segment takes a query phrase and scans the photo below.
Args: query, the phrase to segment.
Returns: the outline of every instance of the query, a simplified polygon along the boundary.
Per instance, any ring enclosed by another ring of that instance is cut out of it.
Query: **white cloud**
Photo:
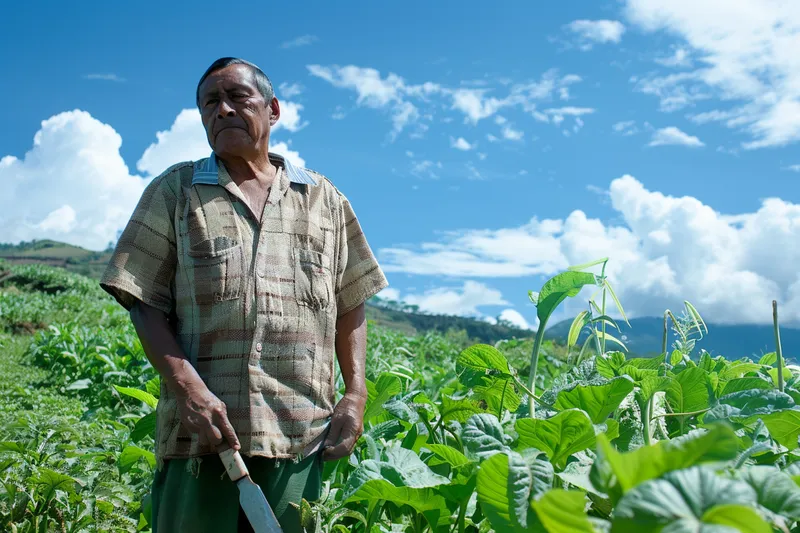
[[[445,233],[442,241],[425,243],[417,248],[380,249],[378,255],[386,271],[457,278],[551,276],[571,265],[610,256],[607,273],[629,316],[659,316],[667,309],[681,309],[684,298],[693,303],[707,321],[726,323],[771,323],[771,300],[780,301],[784,323],[800,323],[800,274],[795,266],[800,260],[800,205],[775,198],[764,199],[758,211],[724,216],[691,196],[675,197],[648,190],[632,176],[626,175],[612,181],[608,191],[611,206],[621,221],[618,226],[589,218],[581,210],[575,210],[562,219],[534,219],[519,227],[496,229],[462,229]],[[565,316],[584,307],[590,291],[566,303]]]
[[[116,74],[112,73],[101,74],[97,73],[90,74],[84,75],[84,79],[93,80],[97,80],[110,81],[122,83],[127,81],[125,78],[121,77]]]
[[[281,45],[281,48],[286,49],[307,46],[319,41],[318,37],[314,35],[307,34],[305,35],[299,36],[291,40],[283,42]]]
[[[655,62],[664,66],[671,67],[690,67],[692,64],[690,51],[683,47],[675,47],[672,55],[668,57],[656,58]]]
[[[422,160],[420,161],[415,161],[411,167],[411,174],[418,177],[425,178],[438,179],[439,175],[437,174],[436,169],[442,169],[442,162],[435,162],[428,160]]]
[[[149,145],[137,163],[138,170],[152,177],[161,173],[170,166],[183,161],[200,159],[209,156],[212,150],[209,144],[197,109],[184,109],[177,116],[169,130],[156,132],[156,142]]]
[[[491,88],[449,88],[433,82],[409,85],[403,77],[390,72],[384,76],[378,70],[351,65],[343,66],[308,65],[309,74],[326,81],[336,87],[356,91],[356,105],[389,111],[394,124],[391,137],[395,137],[408,125],[417,122],[421,116],[430,116],[419,111],[422,107],[431,106],[433,97],[450,101],[450,109],[463,113],[465,122],[473,124],[495,115],[502,109],[518,107],[538,120],[546,122],[550,120],[547,114],[537,109],[537,103],[552,100],[557,92],[563,97],[565,93],[561,90],[581,81],[581,77],[573,74],[562,76],[554,69],[546,71],[538,81],[514,84],[502,89],[508,93],[503,96],[493,95]],[[563,114],[577,115],[593,112],[591,108],[566,107]],[[449,121],[448,116],[441,121]],[[502,124],[502,116],[497,124]]]
[[[300,117],[300,112],[303,108],[303,106],[289,101],[284,101],[280,103],[280,118],[273,127],[271,131],[276,131],[284,128],[292,132],[296,132],[308,125],[307,121],[303,122]]]
[[[180,112],[169,129],[156,133],[156,141],[147,148],[137,162],[137,169],[142,175],[132,174],[119,153],[123,139],[112,127],[99,121],[86,112],[78,110],[60,113],[44,121],[34,138],[33,146],[22,159],[7,155],[0,160],[0,183],[4,184],[4,194],[0,196],[0,225],[3,229],[3,239],[8,242],[36,239],[54,238],[93,250],[102,250],[126,224],[148,181],[175,163],[208,157],[211,153],[197,109],[187,109]],[[295,164],[305,167],[305,161],[286,141],[271,144],[271,150],[282,154]]]
[[[613,132],[620,133],[625,136],[633,135],[639,132],[636,126],[636,122],[632,120],[628,121],[621,121],[616,123],[612,126]]]
[[[663,110],[670,111],[680,109],[701,99],[714,97],[723,109],[716,110],[717,116],[728,127],[749,133],[751,140],[742,144],[747,149],[786,145],[800,140],[800,60],[795,52],[800,48],[800,3],[777,0],[741,0],[734,2],[718,0],[627,0],[626,17],[647,33],[661,31],[678,37],[686,51],[697,57],[703,66],[693,71],[661,77],[651,76],[637,82],[640,90],[659,96]]]
[[[398,289],[391,287],[387,287],[380,291],[377,295],[379,298],[390,301],[400,301],[400,293]]]
[[[590,50],[595,43],[619,43],[625,30],[625,26],[618,21],[610,20],[576,20],[564,26],[567,30],[575,34],[578,38],[578,44],[581,50]]]
[[[419,306],[420,310],[430,313],[467,316],[480,316],[479,308],[484,306],[505,305],[510,304],[502,296],[501,292],[482,283],[466,280],[461,288],[438,288],[427,291],[422,294],[406,294],[402,299],[406,304]]]
[[[800,164],[794,164],[787,167],[786,166],[786,170],[790,170],[791,171],[800,173]]]
[[[269,150],[283,156],[287,159],[294,165],[298,167],[306,167],[306,161],[300,156],[298,151],[290,149],[289,144],[283,141],[274,143],[270,143]]]
[[[516,310],[508,308],[502,311],[500,314],[499,319],[507,321],[516,326],[523,329],[533,329],[532,325],[527,322],[523,315]]]
[[[513,128],[510,126],[505,126],[502,131],[503,138],[508,140],[517,141],[522,139],[524,135],[524,132]]]
[[[304,91],[304,87],[300,83],[295,83],[289,84],[284,82],[279,85],[279,93],[281,96],[281,98],[285,98],[289,99],[300,95]]]
[[[473,149],[474,145],[471,144],[462,137],[455,139],[451,137],[450,142],[452,147],[459,150],[464,151],[468,151]]]
[[[147,182],[144,178],[131,174],[119,152],[122,142],[120,135],[111,127],[95,119],[87,112],[76,110],[58,114],[42,122],[40,130],[34,136],[33,146],[21,160],[8,155],[0,160],[0,181],[4,188],[4,194],[0,195],[0,225],[3,229],[3,241],[16,243],[22,240],[53,238],[95,250],[101,250],[116,237],[116,233],[127,221]]]
[[[495,142],[499,141],[499,138],[492,134],[487,134],[487,140],[494,143]]]
[[[701,147],[705,144],[696,137],[688,134],[675,127],[665,127],[655,131],[648,146],[680,145],[692,147]]]

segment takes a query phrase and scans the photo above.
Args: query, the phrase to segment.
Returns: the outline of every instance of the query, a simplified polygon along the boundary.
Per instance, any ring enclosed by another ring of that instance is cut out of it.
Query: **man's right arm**
[[[217,447],[224,439],[235,450],[239,449],[240,445],[233,428],[227,416],[226,405],[212,393],[186,357],[179,345],[165,313],[138,300],[130,309],[130,316],[147,357],[169,389],[176,395],[182,423],[189,431],[199,434],[201,440],[205,440]]]

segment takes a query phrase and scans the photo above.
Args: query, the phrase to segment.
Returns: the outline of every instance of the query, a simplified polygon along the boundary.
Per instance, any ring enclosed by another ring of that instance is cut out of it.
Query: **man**
[[[363,302],[388,285],[347,199],[321,174],[292,165],[289,160],[269,152],[270,131],[280,118],[280,107],[267,76],[253,64],[233,57],[215,61],[198,82],[196,98],[212,153],[209,158],[175,165],[149,183],[118,243],[100,284],[129,311],[147,357],[162,377],[155,441],[157,468],[152,491],[154,533],[250,531],[248,521],[238,506],[238,489],[226,476],[217,452],[224,443],[241,452],[254,481],[262,487],[285,532],[300,531],[298,512],[292,503],[320,498],[322,462],[349,456],[362,431],[366,398],[365,373],[366,329]],[[334,353],[341,369],[346,392],[336,405]]]

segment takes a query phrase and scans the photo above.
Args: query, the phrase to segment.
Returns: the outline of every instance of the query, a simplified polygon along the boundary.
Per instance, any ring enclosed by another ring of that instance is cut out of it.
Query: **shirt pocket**
[[[311,249],[294,247],[295,295],[298,304],[315,309],[323,310],[328,308],[332,300],[332,277],[330,267],[330,259],[325,254]]]
[[[193,285],[198,305],[237,299],[241,297],[243,290],[243,245],[227,237],[218,237],[214,239],[207,239],[193,244],[187,249],[188,261],[194,281]]]

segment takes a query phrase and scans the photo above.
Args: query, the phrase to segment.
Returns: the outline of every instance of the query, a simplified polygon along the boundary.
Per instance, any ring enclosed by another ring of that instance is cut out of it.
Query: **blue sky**
[[[800,49],[800,9],[785,2],[746,0],[628,0],[617,2],[576,2],[556,7],[530,2],[505,2],[501,8],[470,1],[457,3],[295,2],[273,8],[262,2],[220,3],[81,3],[78,7],[51,1],[14,5],[5,37],[16,46],[2,48],[5,126],[0,133],[0,179],[8,192],[0,202],[0,242],[52,238],[100,249],[123,226],[145,183],[172,163],[208,155],[193,101],[197,78],[214,59],[232,54],[255,62],[271,77],[285,113],[273,138],[274,147],[328,177],[349,197],[392,286],[386,294],[431,311],[505,318],[534,325],[536,312],[526,295],[568,265],[610,255],[609,272],[631,316],[656,315],[689,299],[709,321],[768,323],[772,298],[780,300],[787,322],[800,321],[800,208],[797,203],[800,174],[800,62],[791,51]],[[588,292],[565,307],[561,319],[584,307]]]

